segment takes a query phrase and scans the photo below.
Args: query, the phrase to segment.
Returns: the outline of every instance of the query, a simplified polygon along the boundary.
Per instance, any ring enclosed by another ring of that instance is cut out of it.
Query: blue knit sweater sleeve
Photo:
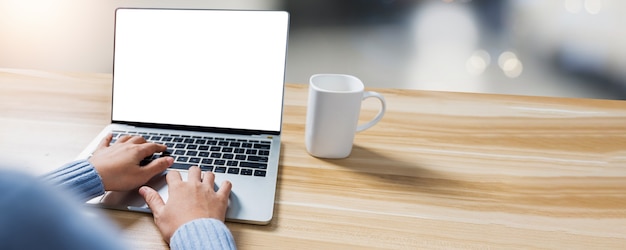
[[[73,195],[46,182],[42,182],[40,177],[31,176],[27,174],[0,168],[0,212],[0,249],[88,249],[93,250],[126,249],[120,236],[112,223],[103,216],[97,216],[97,211],[90,211],[88,216],[84,211],[81,203],[77,201]]]
[[[236,249],[235,243],[232,235],[229,230],[223,222],[219,220],[207,218],[202,219],[197,219],[187,223],[176,230],[170,241],[170,248],[174,250],[187,249]]]
[[[93,166],[86,160],[80,160],[71,162],[43,176],[44,179],[65,190],[68,190],[80,200],[85,201],[100,195],[104,194],[104,187],[101,178]]]

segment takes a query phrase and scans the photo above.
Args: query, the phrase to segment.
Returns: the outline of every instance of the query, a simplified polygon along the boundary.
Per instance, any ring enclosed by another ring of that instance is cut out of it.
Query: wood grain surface
[[[304,133],[308,85],[286,84],[282,148],[274,219],[267,227],[227,222],[240,249],[603,249],[624,249],[626,245],[626,101],[620,101],[441,92],[389,89],[367,89],[383,93],[388,103],[387,112],[380,123],[356,136],[352,154],[346,159],[330,160],[311,157],[304,148]],[[105,74],[72,73],[14,69],[0,69],[0,165],[39,174],[45,173],[74,158],[109,121],[110,111],[111,75]],[[103,210],[121,229],[126,240],[137,249],[167,249],[149,215],[129,212]],[[363,104],[362,121],[374,117],[379,103],[367,100]]]

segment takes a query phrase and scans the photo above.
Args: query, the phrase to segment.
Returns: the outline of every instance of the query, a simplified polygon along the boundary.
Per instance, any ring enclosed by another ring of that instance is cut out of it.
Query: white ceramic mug
[[[352,149],[355,133],[368,129],[382,119],[386,108],[386,102],[381,94],[371,91],[364,91],[364,86],[361,80],[351,75],[335,74],[317,74],[310,77],[305,133],[305,142],[307,151],[313,156],[323,158],[344,158],[349,156]],[[363,124],[358,124],[362,100],[372,97],[379,99],[382,105],[374,119]]]

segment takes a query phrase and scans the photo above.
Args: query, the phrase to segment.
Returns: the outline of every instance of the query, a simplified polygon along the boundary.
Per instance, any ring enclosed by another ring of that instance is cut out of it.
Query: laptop
[[[216,185],[228,179],[233,185],[226,217],[229,221],[268,225],[273,216],[280,150],[284,84],[289,20],[289,13],[282,11],[215,10],[118,8],[115,17],[114,60],[111,123],[77,157],[84,160],[89,157],[103,137],[110,133],[116,138],[126,134],[143,136],[149,141],[168,145],[167,153],[176,161],[167,171],[180,171],[185,180],[189,166],[197,165],[204,171],[214,172]],[[109,192],[86,203],[108,208],[151,213],[150,209],[134,189],[128,192]],[[156,189],[166,201],[168,196],[164,173],[146,183]]]

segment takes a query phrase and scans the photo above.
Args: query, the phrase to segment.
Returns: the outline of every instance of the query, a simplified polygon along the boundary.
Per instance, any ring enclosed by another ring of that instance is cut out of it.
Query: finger
[[[199,167],[197,166],[193,166],[188,169],[188,182],[194,181],[195,182],[201,182],[201,171]]]
[[[161,196],[153,188],[146,186],[142,186],[139,190],[139,194],[143,197],[145,201],[154,214],[155,213],[161,210],[165,205],[165,204]]]
[[[205,172],[203,177],[203,181],[201,182],[205,183],[211,187],[211,190],[213,190],[215,176],[213,172]]]
[[[226,180],[224,181],[223,181],[218,191],[217,190],[217,194],[222,195],[226,197],[228,197],[230,194],[232,188],[232,184],[230,181]]]
[[[109,145],[112,140],[113,136],[110,132],[108,135],[103,138],[97,147],[97,149],[105,148],[109,146]]]
[[[162,152],[166,150],[167,150],[167,146],[162,144],[152,143],[144,143],[139,145],[139,149],[140,149],[142,155],[146,156],[151,155],[158,152]]]
[[[116,142],[117,143],[122,143],[127,141],[133,136],[128,135],[124,135],[120,137]]]
[[[151,177],[163,172],[164,171],[173,164],[174,160],[172,157],[162,157],[152,161],[148,164],[142,167],[142,170],[147,172]]]
[[[174,184],[182,182],[182,179],[180,173],[177,171],[168,171],[168,172],[166,175],[166,181],[168,185]]]
[[[127,141],[132,143],[139,144],[146,143],[146,139],[142,136],[133,136]]]

